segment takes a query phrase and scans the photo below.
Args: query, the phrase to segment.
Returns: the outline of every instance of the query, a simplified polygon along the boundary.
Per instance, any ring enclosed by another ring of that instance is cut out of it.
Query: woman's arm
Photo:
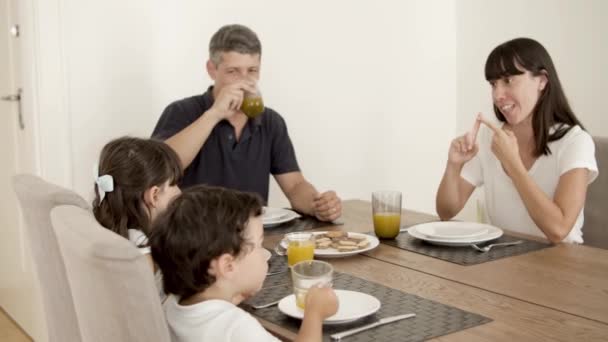
[[[449,220],[460,212],[473,192],[475,187],[463,179],[460,174],[464,164],[459,165],[455,165],[448,162],[437,193],[436,200],[436,209],[441,220]]]
[[[575,223],[578,216],[584,205],[586,196],[589,169],[581,168],[573,169],[565,173],[560,177],[553,200],[548,197],[533,180],[523,168],[516,171],[510,176],[526,208],[532,219],[550,241],[554,243],[559,243],[568,235]]]
[[[481,122],[479,118],[481,114],[479,114],[471,131],[455,139],[451,142],[448,154],[448,161],[436,197],[436,209],[438,214],[442,220],[449,220],[459,213],[462,209],[476,187],[461,177],[461,172],[465,164],[475,157],[479,151],[479,147],[476,141]]]

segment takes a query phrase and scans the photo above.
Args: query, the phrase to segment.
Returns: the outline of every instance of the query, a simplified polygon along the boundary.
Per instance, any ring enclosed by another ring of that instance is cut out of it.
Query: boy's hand
[[[337,312],[339,304],[337,297],[333,289],[329,287],[311,287],[308,291],[306,298],[305,313],[319,316],[322,320],[333,315]]]

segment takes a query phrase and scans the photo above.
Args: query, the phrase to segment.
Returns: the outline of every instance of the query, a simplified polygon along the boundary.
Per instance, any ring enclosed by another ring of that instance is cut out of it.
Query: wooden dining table
[[[346,273],[402,291],[491,318],[492,322],[435,338],[436,341],[608,341],[608,250],[573,244],[560,244],[532,252],[474,265],[465,266],[404,250],[381,243],[375,250],[346,258],[328,259],[337,271]],[[348,200],[343,202],[342,225],[329,225],[315,230],[341,230],[351,232],[372,232],[373,227],[370,201]],[[436,216],[404,209],[402,216],[402,227],[439,220]],[[261,323],[272,333],[285,340],[294,340],[294,332],[260,318]],[[282,238],[282,234],[274,234],[269,228],[265,235],[265,246],[272,249]],[[515,236],[522,234],[505,232]],[[530,236],[521,237],[539,239]]]

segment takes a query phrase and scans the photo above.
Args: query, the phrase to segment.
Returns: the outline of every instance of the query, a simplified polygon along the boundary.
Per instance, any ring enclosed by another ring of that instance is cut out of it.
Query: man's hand
[[[208,111],[218,120],[227,119],[239,112],[243,101],[245,91],[250,92],[256,92],[255,82],[242,80],[223,87],[219,92],[216,98],[215,98],[213,106]]]
[[[314,213],[316,218],[322,221],[332,221],[340,217],[342,208],[341,204],[341,200],[334,191],[328,191],[318,195],[313,201],[313,207]]]

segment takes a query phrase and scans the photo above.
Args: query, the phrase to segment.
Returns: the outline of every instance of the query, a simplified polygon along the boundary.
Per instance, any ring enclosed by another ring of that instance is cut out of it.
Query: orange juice
[[[308,290],[313,286],[332,286],[333,272],[333,267],[328,262],[317,260],[308,260],[297,263],[291,267],[291,273],[294,290],[296,305],[300,310],[304,310]]]
[[[301,261],[309,260],[313,260],[315,244],[314,240],[290,241],[287,248],[288,265],[292,266]]]
[[[377,213],[373,215],[374,229],[375,234],[380,238],[395,238],[399,234],[400,226],[400,220],[401,216],[397,213]]]
[[[263,113],[264,109],[264,105],[263,101],[261,97],[244,97],[240,110],[246,115],[251,118],[255,118],[256,117]]]
[[[305,301],[307,293],[307,289],[295,288],[294,291],[296,299],[296,306],[302,310],[306,309],[305,308]]]

